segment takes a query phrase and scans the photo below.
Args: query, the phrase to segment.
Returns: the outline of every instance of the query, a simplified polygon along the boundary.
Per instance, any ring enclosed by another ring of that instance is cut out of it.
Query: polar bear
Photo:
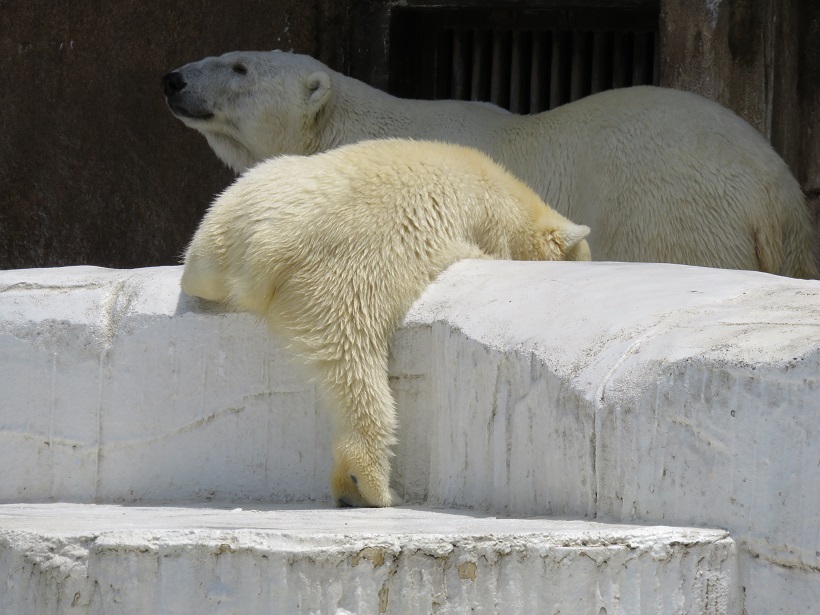
[[[604,92],[538,115],[516,116],[484,102],[401,100],[330,69],[309,56],[275,51],[267,52],[234,52],[188,64],[162,77],[168,105],[177,118],[204,135],[215,153],[237,173],[274,154],[308,155],[362,140],[389,137],[442,140],[481,149],[525,182],[565,217],[594,228],[588,241],[597,260],[667,262],[725,268],[757,270],[796,277],[820,278],[813,254],[816,242],[802,192],[783,161],[757,131],[730,111],[695,94],[655,87],[636,87]]]
[[[181,285],[185,294],[227,303],[260,316],[270,327],[290,333],[303,357],[318,369],[318,379],[336,413],[332,494],[337,505],[388,506],[395,501],[389,489],[390,448],[394,442],[395,417],[387,370],[389,338],[413,302],[440,272],[457,260],[468,258],[494,258],[532,260],[589,260],[588,227],[574,224],[547,206],[532,190],[476,150],[449,144],[400,140],[378,140],[350,145],[313,156],[282,156],[248,170],[213,203],[195,234],[185,256]]]

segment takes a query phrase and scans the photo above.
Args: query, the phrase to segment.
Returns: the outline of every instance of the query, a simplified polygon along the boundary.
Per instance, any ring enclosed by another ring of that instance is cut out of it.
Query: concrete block
[[[0,505],[0,574],[7,579],[0,600],[0,612],[21,615],[95,615],[233,613],[248,615],[275,613],[376,613],[416,615],[420,613],[563,613],[740,615],[735,546],[724,530],[610,525],[586,521],[495,518],[468,512],[407,508],[364,510],[282,507],[253,510],[222,508],[155,508],[54,504],[50,505]]]
[[[73,267],[61,269],[23,270],[0,272],[0,385],[5,400],[0,408],[0,464],[9,469],[0,479],[0,501],[136,501],[225,499],[304,500],[327,498],[330,459],[328,418],[317,406],[315,388],[303,366],[288,351],[284,340],[272,337],[252,316],[225,312],[180,294],[178,267],[126,270]]]
[[[426,502],[433,505],[471,506],[511,514],[577,514],[606,519],[727,528],[739,544],[748,613],[812,613],[816,608],[820,568],[820,282],[792,280],[764,274],[663,265],[486,262],[456,264],[415,305],[406,319],[409,324],[431,323],[433,374],[431,378],[431,472]]]
[[[413,306],[392,346],[391,377],[401,423],[394,467],[395,486],[409,501],[519,515],[568,515],[627,522],[725,528],[737,540],[747,611],[809,613],[815,608],[820,575],[820,284],[757,273],[650,264],[470,262],[452,266]],[[179,294],[179,268],[121,271],[71,268],[0,272],[0,464],[0,501],[150,502],[219,499],[279,502],[326,499],[331,426],[305,370],[278,339],[247,315],[232,314]]]

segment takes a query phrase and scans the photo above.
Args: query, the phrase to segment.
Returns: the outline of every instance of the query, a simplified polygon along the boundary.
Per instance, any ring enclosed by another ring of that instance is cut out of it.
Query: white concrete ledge
[[[401,421],[394,476],[397,488],[411,501],[515,514],[579,515],[625,521],[722,527],[737,538],[742,558],[741,577],[749,613],[811,613],[820,596],[820,282],[790,280],[764,274],[645,264],[464,262],[449,269],[416,304],[393,342],[392,379]],[[329,424],[315,405],[314,390],[283,345],[245,314],[229,314],[179,295],[177,267],[128,271],[70,268],[0,272],[0,464],[0,500],[10,502],[56,500],[91,502],[222,499],[271,501],[326,500],[329,461]]]
[[[424,613],[567,613],[740,615],[735,547],[725,531],[610,525],[590,522],[535,519],[494,519],[479,515],[422,509],[362,510],[304,509],[296,507],[249,511],[207,508],[143,508],[78,505],[0,505],[0,570],[6,579],[0,597],[0,612],[18,615],[74,614],[81,615],[171,613],[240,613],[248,615],[275,613],[379,613],[417,615]]]
[[[325,499],[328,493],[329,433],[315,407],[314,388],[279,340],[271,337],[250,315],[225,313],[180,294],[178,267],[123,271],[76,267],[61,269],[0,272],[0,384],[5,401],[0,411],[0,464],[9,469],[0,478],[0,501],[66,500],[79,502],[220,499],[252,499],[274,501]]]
[[[763,274],[663,265],[487,262],[458,264],[449,270],[410,311],[407,325],[431,329],[430,408],[427,418],[431,461],[427,502],[436,505],[462,505],[521,514],[578,514],[600,518],[728,528],[739,543],[743,563],[741,579],[749,613],[813,613],[820,602],[820,282],[791,280]],[[397,345],[397,377],[415,370],[401,370],[401,345]]]

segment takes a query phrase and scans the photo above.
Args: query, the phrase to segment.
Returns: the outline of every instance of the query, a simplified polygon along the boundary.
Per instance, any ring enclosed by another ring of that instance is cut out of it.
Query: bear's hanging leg
[[[346,360],[337,362],[333,365],[325,365],[325,389],[337,417],[333,454],[334,462],[331,478],[332,501],[338,506],[379,507],[399,504],[396,494],[389,488],[391,447],[395,442],[394,432],[396,424],[394,402],[389,388],[386,358],[367,365],[348,356]]]

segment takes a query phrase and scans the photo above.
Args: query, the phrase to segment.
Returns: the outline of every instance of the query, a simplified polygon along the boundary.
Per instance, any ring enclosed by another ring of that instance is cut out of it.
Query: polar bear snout
[[[164,95],[169,98],[181,91],[187,86],[187,84],[182,74],[176,71],[172,71],[163,76],[161,79]]]
[[[190,119],[203,120],[212,118],[214,114],[208,107],[206,102],[199,97],[191,93],[187,88],[188,84],[183,74],[178,71],[172,71],[162,77],[161,82],[167,104],[176,117]]]

